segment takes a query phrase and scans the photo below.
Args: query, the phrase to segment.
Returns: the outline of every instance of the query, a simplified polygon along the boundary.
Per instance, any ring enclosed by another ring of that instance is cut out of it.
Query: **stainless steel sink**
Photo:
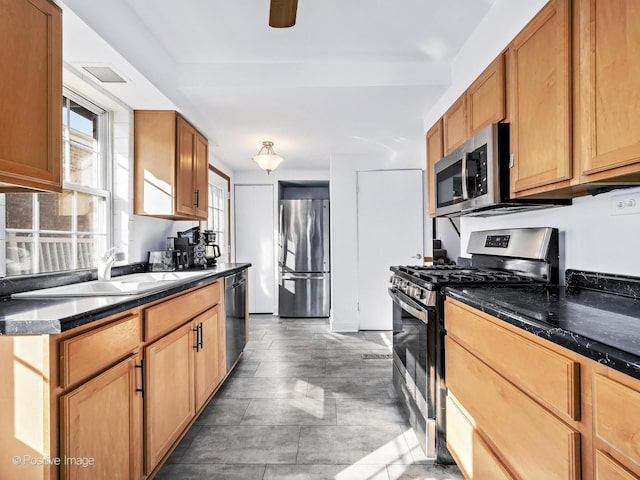
[[[146,272],[122,276],[106,281],[92,281],[11,294],[12,298],[44,299],[74,297],[109,296],[118,296],[135,295],[162,290],[169,287],[174,283],[181,283],[189,280],[208,275],[209,271],[192,271],[190,272]]]

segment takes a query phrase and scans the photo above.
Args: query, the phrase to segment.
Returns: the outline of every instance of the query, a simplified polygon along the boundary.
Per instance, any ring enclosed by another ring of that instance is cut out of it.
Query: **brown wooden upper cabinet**
[[[486,126],[492,123],[496,123],[502,121],[505,117],[505,66],[504,55],[500,54],[473,83],[467,91],[467,105],[469,129],[469,136],[473,135]]]
[[[441,117],[426,134],[426,151],[427,157],[426,161],[427,165],[426,174],[427,196],[427,211],[430,217],[435,217],[435,163],[442,158],[444,153],[443,148],[443,121]]]
[[[448,154],[481,129],[489,124],[501,121],[505,118],[505,65],[503,53],[495,59],[464,93],[447,111],[443,116],[444,154]]]
[[[0,52],[0,70],[2,77],[2,90],[0,94],[0,191],[16,191],[24,188],[60,192],[62,188],[61,162],[62,150],[62,10],[49,0],[0,0],[0,29],[4,43]]]
[[[636,182],[640,173],[640,62],[637,55],[640,50],[640,3],[636,0],[583,0],[578,4],[576,19],[579,33],[579,61],[574,79],[578,82],[579,134],[576,140],[576,150],[580,154],[581,182],[591,182],[613,177],[635,174]]]
[[[206,219],[208,211],[208,141],[194,127],[175,111],[136,110],[134,114],[134,214],[145,215],[173,219]]]
[[[445,113],[442,118],[443,126],[443,139],[444,153],[448,154],[468,139],[467,108],[467,98],[465,93],[454,102],[454,103]]]
[[[511,194],[515,197],[526,195],[526,190],[541,187],[550,190],[567,185],[572,175],[571,145],[571,47],[570,0],[551,0],[516,37],[508,49],[510,72],[508,83],[511,149],[513,166],[511,170]]]

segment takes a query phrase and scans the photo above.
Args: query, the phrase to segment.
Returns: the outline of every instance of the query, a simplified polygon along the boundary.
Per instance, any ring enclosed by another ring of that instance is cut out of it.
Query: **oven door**
[[[393,340],[394,375],[398,378],[394,380],[397,392],[409,410],[417,409],[423,419],[435,419],[436,381],[435,369],[436,361],[436,330],[437,326],[435,307],[426,307],[420,304],[396,288],[390,288],[389,292],[393,301],[393,319],[394,323]]]

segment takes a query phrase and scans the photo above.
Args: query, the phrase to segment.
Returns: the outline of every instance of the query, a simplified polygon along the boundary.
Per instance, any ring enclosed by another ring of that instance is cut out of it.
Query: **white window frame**
[[[230,178],[214,167],[209,166],[208,189],[208,194],[211,194],[212,188],[218,189],[223,192],[223,209],[219,209],[224,211],[222,228],[214,228],[213,220],[215,211],[213,202],[209,202],[208,209],[208,216],[205,228],[211,230],[224,233],[225,245],[218,244],[221,251],[221,262],[230,262],[230,247],[231,243],[230,234],[230,205]]]

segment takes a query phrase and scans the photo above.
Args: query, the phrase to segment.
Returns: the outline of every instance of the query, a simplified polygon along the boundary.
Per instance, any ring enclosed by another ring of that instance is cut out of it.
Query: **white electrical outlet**
[[[632,193],[634,194],[615,195],[610,198],[610,205],[611,215],[628,215],[640,213],[640,193]]]

